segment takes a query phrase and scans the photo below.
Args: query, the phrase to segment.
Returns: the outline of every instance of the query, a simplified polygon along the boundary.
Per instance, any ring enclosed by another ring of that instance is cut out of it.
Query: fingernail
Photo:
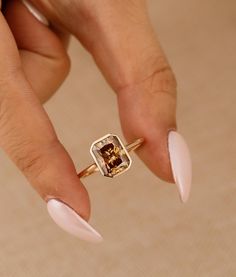
[[[180,197],[183,202],[186,202],[188,199],[191,187],[192,177],[192,166],[190,153],[187,145],[184,139],[179,133],[171,130],[168,136],[168,143],[170,159],[172,171],[174,179],[179,191]]]
[[[49,25],[49,22],[45,16],[35,8],[32,4],[25,0],[22,0],[22,2],[29,11],[36,19],[42,23],[47,26]]]
[[[54,222],[64,230],[73,235],[83,240],[96,243],[101,241],[103,240],[100,234],[95,230],[71,208],[62,202],[55,199],[50,199],[47,203],[47,209]]]

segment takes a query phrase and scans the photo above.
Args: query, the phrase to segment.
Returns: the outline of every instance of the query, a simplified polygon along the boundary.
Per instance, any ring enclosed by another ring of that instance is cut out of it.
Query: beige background
[[[69,236],[54,225],[48,216],[44,204],[4,154],[0,152],[0,277],[7,277],[95,277],[110,277],[202,276],[236,276],[236,214],[236,188],[235,184],[236,174],[236,129],[235,124],[236,108],[236,4],[235,0],[220,1],[178,0],[151,0],[150,7],[153,22],[177,76],[179,84],[178,115],[180,130],[188,141],[192,152],[194,173],[193,187],[190,201],[184,206],[179,201],[176,188],[161,181],[152,175],[136,157],[132,169],[126,174],[111,181],[97,175],[87,179],[86,184],[91,196],[93,207],[91,223],[102,233],[105,239],[104,243],[95,246]],[[91,141],[109,132],[121,134],[117,112],[115,95],[105,83],[89,55],[81,47],[77,42],[73,41],[70,51],[73,61],[71,74],[59,92],[47,103],[46,108],[62,141],[72,156],[78,168],[82,168],[91,161],[88,151]]]

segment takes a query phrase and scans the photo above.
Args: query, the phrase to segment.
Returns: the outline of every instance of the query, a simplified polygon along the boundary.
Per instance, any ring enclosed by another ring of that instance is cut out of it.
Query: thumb
[[[75,168],[71,159],[59,141],[48,117],[46,113],[40,104],[38,99],[34,94],[22,71],[18,52],[14,40],[6,23],[0,12],[0,37],[1,37],[0,50],[0,145],[18,167],[24,174],[46,203],[50,215],[57,224],[70,233],[83,239],[96,242],[101,240],[101,236],[84,220],[88,220],[90,209],[89,198],[87,192],[77,176]]]
[[[139,0],[137,1],[92,1],[93,5],[81,6],[82,22],[71,26],[71,30],[80,40],[91,53],[105,77],[117,94],[121,123],[124,134],[128,142],[140,137],[145,139],[144,145],[136,151],[146,165],[158,176],[167,181],[176,183],[181,197],[184,202],[188,199],[191,183],[191,160],[188,148],[184,139],[176,130],[176,81],[171,68],[154,32],[150,22],[145,1]]]

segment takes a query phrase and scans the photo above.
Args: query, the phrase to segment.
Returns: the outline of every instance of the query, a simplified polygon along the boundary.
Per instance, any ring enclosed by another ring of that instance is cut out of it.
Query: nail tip
[[[81,239],[90,242],[98,243],[103,241],[103,239],[101,235],[91,226],[72,209],[67,205],[58,200],[54,199],[50,199],[47,203],[47,209],[50,216],[55,223],[62,229],[68,233]]]
[[[182,204],[183,203],[184,204],[188,201],[189,197],[189,193],[188,195],[182,195],[180,196]]]
[[[191,189],[191,180],[187,181],[189,182],[183,183],[179,183],[178,181],[176,182],[179,192],[180,198],[183,203],[185,203],[189,200]]]
[[[170,131],[170,132],[168,136],[168,144],[170,159],[171,167],[174,179],[180,194],[181,202],[186,203],[189,197],[190,192],[191,188],[192,178],[192,165],[190,152],[187,144],[185,140],[182,135],[175,131]]]
[[[93,241],[94,243],[99,244],[103,242],[104,241],[103,237],[100,236],[100,237]]]

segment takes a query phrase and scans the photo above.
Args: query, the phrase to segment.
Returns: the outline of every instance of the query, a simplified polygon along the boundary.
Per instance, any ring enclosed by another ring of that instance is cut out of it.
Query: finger
[[[69,26],[74,33],[91,53],[107,80],[117,93],[121,123],[124,134],[129,142],[141,136],[145,139],[145,143],[137,152],[146,165],[158,176],[167,181],[176,183],[181,197],[184,202],[188,199],[191,183],[191,161],[189,151],[184,139],[176,130],[176,80],[165,55],[150,24],[145,1],[141,0],[135,1],[90,1],[94,5],[85,4],[81,1],[79,6],[82,23]]]
[[[41,22],[33,16],[21,1],[15,0],[7,3],[4,14],[13,34],[19,50],[23,69],[34,90],[42,103],[49,99],[62,83],[65,79],[69,71],[70,66],[70,62],[66,51],[66,47],[68,43],[68,34],[60,32],[56,33],[48,27],[46,19],[42,20]]]
[[[0,37],[1,37],[0,50],[0,145],[23,173],[31,184],[46,202],[49,213],[56,223],[68,232],[86,240],[97,242],[101,240],[101,236],[84,220],[88,219],[90,211],[89,198],[87,192],[77,176],[75,168],[71,159],[66,151],[59,141],[51,124],[46,114],[37,98],[33,93],[30,85],[26,80],[21,65],[17,49],[9,29],[3,17],[0,12]]]
[[[71,1],[72,5],[63,5],[63,1],[55,1],[45,2],[32,0],[39,10],[43,10],[51,21],[66,28],[77,37],[93,56],[97,64],[112,87],[117,92],[122,129],[127,140],[131,141],[139,136],[145,138],[145,144],[137,152],[146,165],[159,177],[170,182],[176,182],[182,200],[187,201],[191,184],[191,161],[189,151],[186,143],[182,136],[176,132],[176,121],[175,117],[176,103],[176,83],[174,75],[152,28],[147,11],[146,1],[142,0],[110,1],[105,0],[93,1]]]

